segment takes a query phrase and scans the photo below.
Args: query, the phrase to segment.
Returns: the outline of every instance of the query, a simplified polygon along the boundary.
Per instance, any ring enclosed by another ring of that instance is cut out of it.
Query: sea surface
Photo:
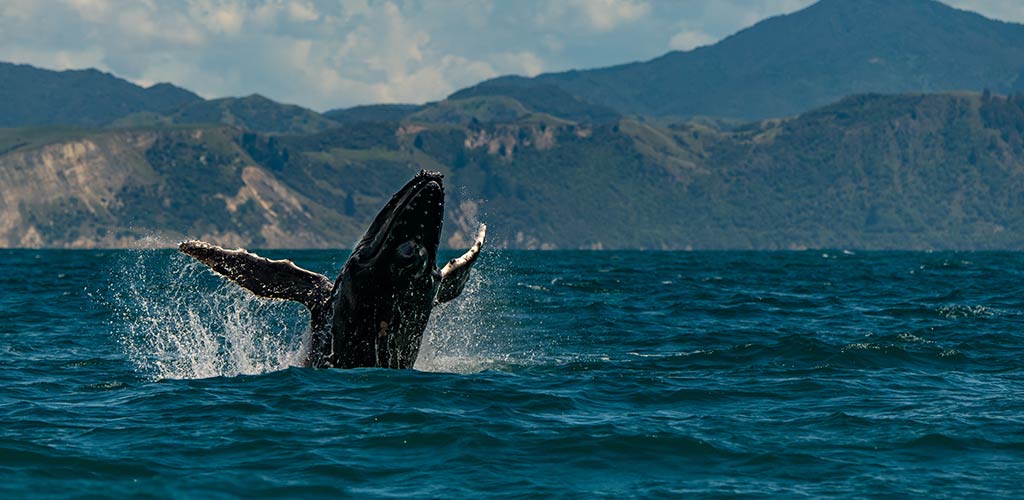
[[[254,298],[172,251],[0,251],[0,498],[137,497],[168,498],[939,498],[1024,499],[1024,253],[752,252],[486,252],[469,287],[460,299],[435,309],[416,370],[322,370],[294,367],[309,320],[302,306]],[[334,276],[346,257],[342,251],[261,252]]]

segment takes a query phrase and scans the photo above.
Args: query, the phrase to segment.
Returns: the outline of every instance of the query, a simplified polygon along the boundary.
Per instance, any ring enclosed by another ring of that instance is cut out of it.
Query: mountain
[[[0,127],[56,126],[106,126],[123,127],[221,123],[267,133],[290,134],[314,133],[337,125],[337,123],[315,112],[299,106],[278,103],[260,95],[205,100],[191,92],[167,83],[162,83],[144,88],[96,69],[53,71],[22,65],[0,63],[0,89],[4,98],[0,100]]]
[[[490,223],[490,245],[511,248],[799,249],[803,248],[1024,249],[1024,95],[1021,25],[996,22],[928,0],[824,0],[797,13],[766,20],[715,45],[639,63],[595,70],[491,80],[425,105],[371,105],[320,114],[258,96],[206,100],[166,83],[145,89],[96,70],[56,72],[0,63],[0,247],[121,247],[156,238],[159,245],[194,236],[230,246],[348,248],[395,189],[421,168],[445,172],[449,188],[443,239],[447,246],[465,247],[479,220]],[[997,92],[931,92],[988,87]],[[773,116],[756,122],[737,118]]]
[[[413,104],[374,104],[357,106],[349,108],[330,110],[323,113],[326,118],[339,123],[384,122],[396,122],[421,109],[424,106]]]
[[[52,71],[23,65],[0,62],[0,87],[3,97],[0,101],[0,127],[55,125],[103,125],[130,114],[143,112],[166,113],[192,102],[201,101],[200,97],[191,92],[169,84],[163,83],[144,88],[109,74],[92,69],[82,70]]]
[[[157,234],[167,246],[184,237],[199,237],[223,244],[262,247],[349,247],[390,194],[420,168],[444,171],[449,187],[443,238],[447,246],[465,246],[478,220],[488,222],[493,247],[530,248],[732,248],[746,249],[857,248],[1024,249],[1024,98],[985,94],[858,95],[794,118],[757,122],[728,132],[699,124],[661,125],[631,118],[600,124],[578,123],[543,114],[528,114],[506,122],[476,123],[423,122],[352,124],[304,135],[269,135],[223,125],[97,129],[9,129],[0,131],[0,246],[128,246]]]
[[[254,94],[246,97],[236,98],[226,98],[193,102],[169,115],[170,122],[176,124],[188,124],[217,123],[231,125],[259,132],[283,134],[299,134],[314,133],[336,126],[336,123],[315,112],[299,106],[279,103],[258,94]]]
[[[702,205],[689,216],[690,235],[695,245],[705,241],[718,241],[723,247],[758,248],[848,248],[969,249],[1024,248],[1024,142],[1024,99],[971,95],[915,95],[894,96],[870,95],[851,97],[794,119],[736,131],[723,142],[712,141],[705,151],[710,175],[696,178],[687,188],[686,198],[700,200]]]
[[[596,123],[614,122],[620,117],[619,113],[605,105],[591,103],[575,97],[556,85],[546,84],[519,77],[506,77],[501,79],[491,81],[486,84],[461,90],[449,96],[448,101],[454,101],[482,97],[505,97],[516,100],[526,108],[560,117],[569,120]]]
[[[850,94],[875,93],[935,92],[966,90],[1007,92],[1024,89],[1024,25],[996,21],[931,0],[823,0],[801,11],[764,20],[715,44],[684,52],[674,51],[652,60],[598,69],[545,74],[533,78],[501,77],[458,92],[452,96],[509,93],[512,87],[517,94],[550,94],[552,85],[571,95],[574,100],[606,107],[627,115],[690,117],[707,116],[750,120],[794,115],[830,103]],[[557,114],[553,107],[538,105],[535,110]]]
[[[1024,90],[1024,25],[995,21],[930,0],[823,0],[800,11],[762,21],[711,46],[668,53],[653,60],[597,69],[544,74],[533,78],[510,76],[497,78],[457,91],[440,103],[359,106],[320,114],[257,96],[206,101],[187,91],[164,83],[145,89],[95,69],[58,72],[0,62],[0,89],[6,98],[0,105],[0,127],[44,125],[116,125],[228,123],[264,132],[293,134],[314,132],[341,123],[419,120],[459,121],[476,118],[475,106],[484,119],[505,119],[508,113],[541,113],[580,123],[612,123],[622,116],[658,117],[669,120],[694,119],[720,123],[796,115],[854,94],[993,90],[1001,94]]]

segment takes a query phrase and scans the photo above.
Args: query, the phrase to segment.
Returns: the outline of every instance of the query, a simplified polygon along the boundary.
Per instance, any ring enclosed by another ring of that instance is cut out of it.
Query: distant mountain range
[[[158,84],[148,88],[143,88],[115,76],[92,69],[83,70],[51,71],[20,64],[0,63],[0,88],[2,92],[0,100],[0,127],[38,126],[43,125],[106,125],[129,114],[146,112],[161,114],[172,112],[184,106],[202,100],[196,94],[169,84]]]
[[[508,76],[463,89],[436,103],[370,105],[321,113],[258,96],[207,100],[168,83],[145,88],[95,70],[57,72],[0,62],[0,160],[0,247],[127,247],[157,235],[165,246],[185,237],[199,237],[223,244],[262,247],[349,247],[390,194],[419,168],[445,171],[449,187],[444,239],[449,246],[465,246],[479,219],[488,222],[493,246],[515,248],[734,248],[752,249],[849,248],[1024,248],[1024,97],[1014,97],[1024,65],[1024,26],[997,22],[928,0],[824,0],[800,12],[767,20],[711,46],[630,65],[525,78]]]
[[[931,0],[823,0],[799,12],[767,19],[713,45],[685,52],[671,52],[653,60],[598,69],[545,74],[534,78],[502,77],[456,93],[460,95],[506,95],[512,86],[521,94],[548,94],[552,85],[582,100],[628,115],[689,117],[702,116],[748,120],[794,115],[830,103],[850,94],[871,93],[938,92],[990,89],[1001,93],[1024,90],[1024,25],[999,22]],[[545,103],[525,99],[523,103],[547,112]]]

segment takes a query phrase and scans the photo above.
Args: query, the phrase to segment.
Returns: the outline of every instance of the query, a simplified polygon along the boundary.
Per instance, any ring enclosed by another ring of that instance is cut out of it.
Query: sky
[[[238,0],[0,0],[0,61],[24,63],[51,69],[98,68],[144,86],[168,81],[210,98],[258,93],[278,101],[302,105],[320,111],[371,103],[436,101],[459,89],[505,73],[532,76],[543,72],[591,68],[653,58],[672,50],[688,50],[715,42],[764,18],[800,10],[815,0]],[[996,19],[1024,23],[1024,0],[946,0],[948,4]]]

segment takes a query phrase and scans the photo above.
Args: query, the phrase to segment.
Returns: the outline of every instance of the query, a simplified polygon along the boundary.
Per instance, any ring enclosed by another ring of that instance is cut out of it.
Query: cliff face
[[[422,168],[446,173],[447,209],[442,240],[455,248],[467,245],[479,220],[490,222],[489,245],[495,248],[799,249],[812,247],[950,249],[1024,248],[1024,97],[954,92],[989,88],[1002,95],[1024,88],[1024,25],[994,21],[929,0],[824,0],[798,12],[765,20],[711,46],[668,54],[647,62],[524,78],[503,77],[461,90],[442,101],[421,105],[370,106],[322,114],[257,96],[208,100],[167,84],[144,89],[96,70],[56,72],[0,62],[0,127],[46,126],[42,128],[0,128],[0,246],[99,247],[172,244],[187,236],[252,247],[348,248],[394,191]]]
[[[0,129],[0,247],[93,248],[171,246],[185,238],[199,238],[223,245],[270,248],[349,248],[380,208],[419,168],[449,170],[412,145],[419,127],[404,130],[397,126],[358,126],[358,134],[339,129],[328,133],[278,138],[224,126],[186,127],[153,127],[113,130],[77,129]],[[457,191],[449,200],[445,240],[458,247],[470,241],[476,230],[477,203],[471,199],[459,200]]]
[[[60,246],[74,248],[86,248],[98,246],[116,246],[130,243],[129,239],[107,229],[119,222],[114,214],[123,203],[117,195],[130,185],[143,185],[156,181],[156,174],[146,162],[142,153],[153,143],[153,133],[124,133],[93,137],[57,143],[26,151],[16,151],[0,157],[0,183],[4,188],[0,193],[0,246],[22,247]]]
[[[85,248],[172,244],[183,238],[202,238],[227,246],[349,248],[396,189],[422,168],[446,173],[447,209],[442,240],[452,247],[465,247],[480,220],[490,223],[490,245],[495,248],[737,248],[742,249],[857,248],[1024,248],[1024,99],[972,94],[856,96],[792,119],[764,121],[727,131],[693,123],[659,124],[624,118],[615,123],[583,125],[532,113],[504,123],[384,123],[343,126],[308,135],[265,135],[227,126],[161,127],[115,130],[0,130],[0,246]]]
[[[303,247],[324,245],[331,236],[308,231],[312,223],[306,200],[265,168],[256,164],[233,140],[240,134],[232,129],[197,129],[115,131],[98,133],[25,150],[15,150],[0,157],[0,246],[84,248],[138,246],[143,239],[164,247],[186,237],[201,237],[229,245],[294,246]]]

